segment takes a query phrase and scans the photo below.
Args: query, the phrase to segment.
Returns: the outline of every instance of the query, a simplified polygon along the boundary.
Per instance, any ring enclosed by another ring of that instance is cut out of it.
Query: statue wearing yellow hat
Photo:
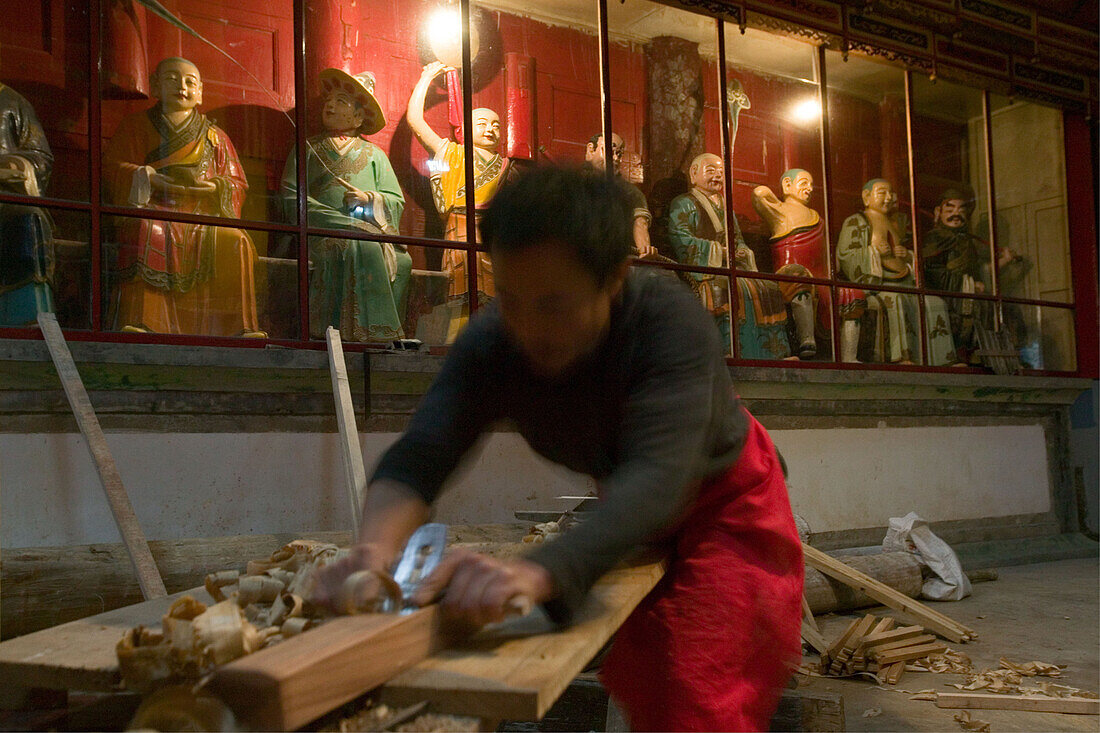
[[[333,67],[320,72],[323,133],[308,139],[307,163],[308,219],[310,225],[330,229],[354,229],[373,233],[398,234],[405,199],[389,159],[380,147],[362,137],[382,130],[387,120],[374,94],[375,78],[369,71],[354,76]],[[313,269],[310,282],[310,329],[312,337],[321,337],[327,325],[338,327],[346,340],[387,343],[404,337],[402,328],[411,261],[404,245],[326,237],[311,239],[309,250]],[[296,205],[297,151],[292,149],[285,166],[281,189],[285,213],[292,220]]]

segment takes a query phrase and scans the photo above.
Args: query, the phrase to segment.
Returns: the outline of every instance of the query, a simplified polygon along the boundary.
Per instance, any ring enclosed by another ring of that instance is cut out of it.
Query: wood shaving
[[[433,714],[425,714],[395,728],[396,731],[407,733],[473,733],[480,730],[480,720],[475,717],[469,717]]]
[[[1057,677],[1061,676],[1061,668],[1059,665],[1046,663],[1038,661],[1034,661],[1023,663],[1014,663],[1002,657],[999,661],[1002,668],[1007,669],[1027,677],[1038,676]]]
[[[184,596],[174,602],[162,619],[162,631],[158,633],[140,626],[128,631],[116,646],[122,680],[128,690],[146,692],[167,681],[196,680],[209,673],[216,665],[223,664],[297,634],[322,621],[327,614],[307,603],[313,571],[340,557],[343,552],[333,544],[306,540],[295,540],[273,553],[269,559],[249,562],[245,573],[229,570],[207,575],[204,586],[216,603],[209,607],[191,596]],[[377,583],[385,588],[396,587],[392,579],[378,579]]]
[[[969,711],[963,711],[954,715],[954,719],[963,731],[970,731],[976,733],[990,733],[990,722],[972,718]]]
[[[908,662],[906,666],[906,671],[923,671],[941,674],[969,674],[974,671],[971,660],[966,654],[949,648],[944,652],[930,655],[926,657]]]
[[[983,692],[1012,695],[1027,694],[1034,694],[1052,697],[1069,697],[1074,696],[1097,699],[1096,693],[1046,681],[1039,681],[1033,686],[1021,686],[1025,678],[1038,677],[1060,677],[1062,673],[1059,665],[1036,661],[1021,663],[1015,663],[1001,657],[999,669],[989,669],[969,673],[964,683],[954,683],[949,686],[966,691],[982,690]]]
[[[882,714],[882,709],[876,707],[864,710],[862,717],[867,718],[872,717],[876,717]]]
[[[556,539],[564,529],[558,521],[552,521],[550,522],[535,524],[528,533],[522,540],[525,543],[540,543]]]

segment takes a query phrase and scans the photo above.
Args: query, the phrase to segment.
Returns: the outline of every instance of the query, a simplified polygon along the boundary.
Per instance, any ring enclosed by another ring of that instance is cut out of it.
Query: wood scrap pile
[[[947,647],[921,627],[916,625],[896,627],[896,621],[891,617],[878,618],[870,614],[853,621],[844,632],[821,656],[820,670],[828,676],[849,676],[863,672],[874,674],[883,682],[896,685],[906,668],[906,663],[946,651]]]

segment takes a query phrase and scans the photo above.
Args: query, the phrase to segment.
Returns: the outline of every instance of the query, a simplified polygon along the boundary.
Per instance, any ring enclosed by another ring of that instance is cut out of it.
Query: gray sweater
[[[593,583],[632,550],[671,537],[701,480],[728,468],[741,453],[748,420],[734,391],[713,320],[687,288],[668,273],[637,267],[631,271],[619,300],[613,305],[609,330],[599,347],[553,381],[536,375],[507,333],[498,310],[493,304],[471,322],[450,350],[442,370],[413,417],[407,431],[383,456],[372,477],[396,480],[408,486],[430,503],[437,496],[443,483],[478,437],[497,420],[510,419],[533,449],[548,459],[595,478],[601,498],[586,520],[553,542],[539,545],[527,558],[547,568],[560,594],[545,606],[553,618],[567,623]]]

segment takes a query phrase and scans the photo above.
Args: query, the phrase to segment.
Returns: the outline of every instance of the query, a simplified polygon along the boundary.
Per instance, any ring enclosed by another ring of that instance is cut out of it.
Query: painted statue
[[[829,275],[827,260],[827,238],[824,222],[818,213],[807,205],[814,189],[812,174],[802,168],[785,171],[781,179],[782,201],[766,186],[759,186],[753,190],[752,201],[755,209],[770,228],[773,265],[777,274],[827,279]],[[832,331],[829,287],[782,281],[779,285],[796,326],[797,354],[802,360],[816,356],[815,322],[819,333],[827,334]],[[863,291],[842,287],[838,291],[839,309],[842,320],[841,351],[843,361],[855,361],[859,334],[859,320],[867,306]]]
[[[916,283],[911,269],[912,253],[907,246],[910,238],[907,218],[898,210],[896,194],[891,183],[881,178],[868,181],[862,189],[863,211],[849,216],[843,223],[837,246],[840,269],[849,281],[869,286],[884,284],[912,287]],[[880,291],[868,293],[868,307],[876,314],[874,361],[906,364],[919,362],[921,353],[919,302],[915,294]],[[930,352],[928,363],[934,365],[949,364],[955,362],[955,351],[945,304],[938,298],[928,295],[925,299]]]
[[[51,283],[53,278],[54,258],[51,220],[44,211],[36,207],[18,204],[0,203],[0,326],[34,325],[39,312],[52,312],[54,307]],[[10,87],[0,83],[0,192],[41,197],[49,181],[53,164],[53,156],[41,125],[27,100]]]
[[[728,266],[723,199],[724,181],[722,159],[717,155],[705,153],[696,157],[689,168],[690,192],[676,197],[670,204],[668,223],[668,238],[676,260],[683,264],[721,268]],[[737,337],[741,356],[750,359],[783,359],[791,356],[787,336],[787,316],[781,293],[775,282],[737,278],[739,293],[737,308]],[[724,342],[729,345],[731,335],[728,278],[716,275],[692,273],[698,297],[714,317]],[[754,255],[745,243],[735,216],[731,216],[735,244],[734,262],[739,270],[757,271]]]
[[[380,147],[362,137],[380,131],[387,122],[374,94],[375,78],[369,71],[353,76],[333,67],[319,73],[323,99],[322,120],[325,132],[307,140],[308,221],[311,226],[329,229],[353,229],[374,233],[398,234],[405,199],[389,159]],[[405,337],[402,327],[412,261],[404,245],[321,236],[310,241],[310,329],[312,337],[322,337],[327,326],[337,327],[345,340],[386,344]],[[288,155],[281,186],[281,197],[288,220],[293,220],[297,189],[297,149]]]
[[[435,77],[450,68],[437,60],[425,66],[410,98],[406,119],[417,138],[434,158],[430,163],[430,180],[434,203],[444,221],[445,239],[457,241],[467,241],[467,218],[469,210],[466,198],[465,149],[461,142],[441,137],[424,120],[424,109],[428,88]],[[486,108],[473,109],[471,139],[474,155],[474,209],[475,223],[498,189],[512,174],[511,160],[500,154],[501,126],[498,113]],[[450,274],[449,298],[461,301],[461,316],[453,320],[448,342],[452,340],[469,316],[468,283],[465,250],[444,250],[442,269]],[[496,296],[491,261],[488,252],[479,252],[477,259],[477,282],[479,303]]]
[[[622,175],[622,166],[625,150],[623,139],[617,134],[612,132],[612,161],[614,173],[622,182],[629,196],[633,217],[633,237],[635,254],[642,257],[657,253],[651,243],[649,230],[652,222],[652,216],[645,195],[637,186]],[[598,171],[606,171],[606,152],[602,133],[597,133],[590,138],[585,147],[585,166]]]
[[[969,223],[975,204],[973,198],[956,189],[946,189],[934,210],[934,225],[923,237],[921,252],[921,265],[924,276],[924,285],[930,289],[972,294],[991,293],[991,249],[989,244],[969,231]],[[988,328],[993,328],[992,302],[969,299],[947,299],[952,334],[961,360],[976,364],[978,343],[976,323]]]
[[[249,235],[237,228],[133,218],[122,219],[116,229],[119,246],[115,277],[118,284],[113,295],[116,326],[124,331],[221,336],[267,337],[258,324],[254,271],[257,255]],[[182,58],[166,58],[158,64],[150,80],[156,105],[123,119],[104,151],[104,174],[108,200],[115,205],[141,207],[148,210],[238,218],[248,186],[241,163],[227,134],[196,109],[202,102],[202,79],[196,65]]]

